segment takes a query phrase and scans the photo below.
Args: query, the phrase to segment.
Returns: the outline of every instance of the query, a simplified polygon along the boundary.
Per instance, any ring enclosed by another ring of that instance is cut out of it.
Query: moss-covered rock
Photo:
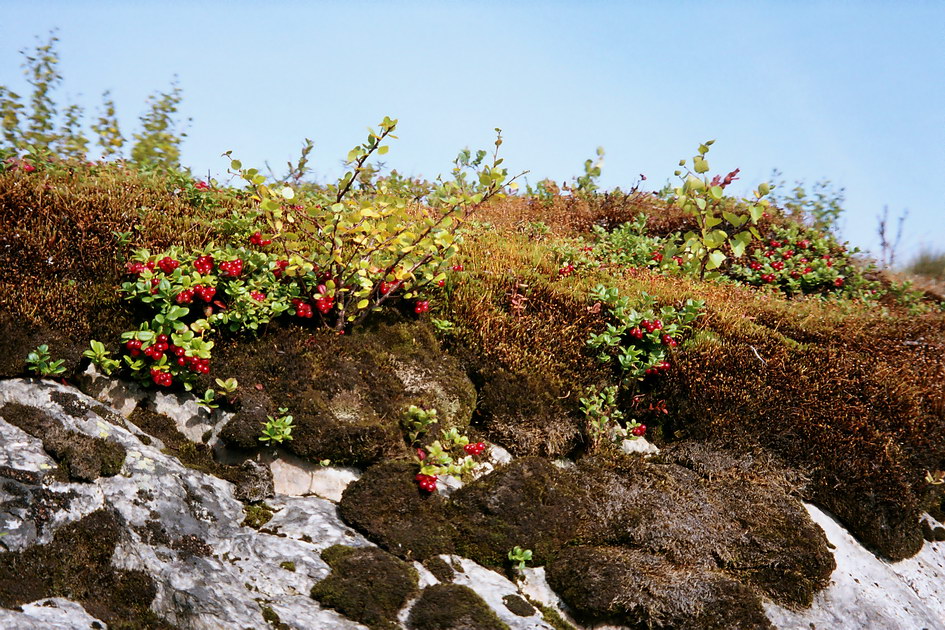
[[[174,627],[156,617],[149,608],[157,592],[151,578],[143,572],[117,570],[110,564],[122,527],[117,513],[101,509],[76,522],[63,526],[55,532],[53,539],[49,544],[30,548],[20,553],[0,553],[0,606],[11,608],[47,597],[64,597],[79,602],[89,614],[107,623],[111,629],[170,629]]]
[[[368,539],[401,558],[421,561],[434,556],[453,552],[453,531],[444,499],[438,494],[429,494],[419,489],[414,478],[416,467],[408,462],[387,462],[374,465],[345,489],[338,507],[340,516],[346,523],[362,532]]]
[[[604,621],[635,627],[698,630],[773,630],[757,595],[741,583],[721,573],[696,566],[675,564],[660,556],[639,550],[619,547],[597,547],[579,546],[565,549],[546,568],[549,583],[581,620],[588,622]]]
[[[238,377],[253,388],[245,395],[241,407],[221,433],[221,437],[228,445],[246,449],[258,449],[260,432],[267,415],[274,415],[279,407],[287,407],[294,418],[293,439],[283,444],[286,449],[313,462],[328,459],[337,464],[366,465],[407,452],[399,426],[410,404],[438,409],[439,426],[431,427],[430,434],[438,434],[441,429],[468,426],[475,403],[475,388],[453,358],[443,354],[428,324],[408,321],[391,314],[386,321],[376,321],[343,337],[324,329],[312,331],[292,326],[272,326],[265,338],[253,340],[241,339],[222,342],[216,354],[221,371]]]
[[[71,480],[90,482],[101,476],[114,476],[120,471],[125,459],[126,451],[122,445],[102,438],[93,438],[77,432],[66,430],[53,418],[41,409],[11,402],[7,402],[0,410],[0,417],[42,441],[43,447],[59,464]]]
[[[429,587],[423,590],[418,600],[411,609],[407,623],[408,628],[412,630],[508,630],[508,626],[500,620],[484,601],[471,589],[465,586],[453,584],[442,584]]]
[[[787,482],[777,469],[756,458],[753,468],[727,453],[696,444],[664,450],[659,460],[649,461],[621,455],[592,457],[581,460],[575,472],[576,480],[598,499],[593,505],[594,540],[611,544],[625,545],[655,554],[672,563],[722,570],[787,606],[810,606],[814,593],[827,585],[835,564],[822,531],[813,522],[799,501],[787,493]],[[697,470],[679,465],[676,461],[686,462]]]
[[[461,554],[487,566],[501,566],[508,562],[508,553],[515,545],[533,550],[533,563],[540,565],[549,561],[561,546],[589,534],[589,516],[592,512],[594,499],[588,491],[577,484],[572,475],[562,471],[545,459],[528,457],[514,460],[509,464],[463,487],[452,495],[452,510],[457,531],[457,547]]]
[[[374,629],[392,629],[400,627],[396,624],[397,613],[417,590],[418,578],[416,570],[409,564],[377,548],[358,548],[336,545],[323,551],[321,555],[332,569],[331,574],[312,588],[311,596],[322,604]]]

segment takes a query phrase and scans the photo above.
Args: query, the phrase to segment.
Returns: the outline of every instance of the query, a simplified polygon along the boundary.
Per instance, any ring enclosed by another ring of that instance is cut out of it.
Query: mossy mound
[[[252,391],[220,436],[228,445],[246,449],[258,449],[260,432],[267,415],[277,415],[278,407],[286,407],[294,418],[293,439],[282,446],[300,457],[315,461],[330,459],[333,463],[365,466],[386,457],[407,454],[400,426],[410,405],[437,409],[439,422],[428,431],[430,436],[438,435],[440,430],[453,427],[463,429],[468,425],[475,402],[475,389],[453,358],[443,355],[429,325],[390,315],[386,321],[375,321],[349,335],[339,336],[328,330],[309,330],[293,326],[272,326],[266,336],[258,339],[235,339],[222,342],[215,355],[221,373],[235,376]]]
[[[336,545],[323,551],[321,556],[332,568],[331,574],[312,588],[311,596],[322,604],[374,629],[394,629],[400,627],[396,622],[397,613],[417,590],[418,576],[413,566],[377,548],[358,548]]]
[[[594,522],[598,529],[593,539],[627,546],[653,553],[672,563],[721,570],[786,606],[810,606],[814,593],[826,586],[835,565],[822,530],[814,524],[800,502],[788,493],[789,487],[782,473],[762,457],[755,458],[750,469],[747,461],[734,458],[718,448],[697,444],[686,444],[665,450],[656,462],[623,456],[586,458],[580,462],[575,472],[578,482],[596,497]],[[676,462],[688,463],[695,471]]]
[[[431,586],[423,590],[418,601],[412,606],[407,623],[409,630],[509,630],[507,625],[499,619],[487,604],[471,589],[465,586],[452,584],[442,584]]]
[[[457,535],[456,544],[460,553],[486,566],[497,567],[507,564],[509,551],[516,545],[533,550],[533,562],[539,565],[547,563],[563,545],[588,534],[589,516],[593,511],[594,498],[569,475],[543,458],[531,457],[518,459],[455,492],[450,499]]]
[[[779,317],[772,310],[758,313],[752,331],[724,331],[715,343],[694,344],[681,359],[680,369],[663,389],[683,429],[702,439],[715,437],[746,451],[760,445],[811,477],[805,497],[832,512],[863,544],[895,561],[913,555],[923,545],[919,517],[926,489],[925,472],[940,469],[945,458],[945,376],[945,320],[938,316],[904,318],[860,317],[837,323],[826,330]]]
[[[579,546],[565,549],[547,568],[547,577],[550,585],[583,621],[617,623],[635,628],[707,630],[773,630],[757,595],[741,583],[720,573],[695,566],[675,564],[658,555],[628,548]]]
[[[60,465],[68,478],[77,481],[91,482],[101,476],[113,476],[119,473],[126,457],[126,450],[122,445],[102,438],[93,438],[77,432],[65,430],[54,418],[47,415],[43,410],[13,402],[9,402],[0,407],[0,417],[42,441],[44,450]]]
[[[433,556],[453,553],[453,532],[443,498],[437,494],[429,494],[419,489],[414,478],[416,467],[409,462],[387,462],[372,466],[361,477],[346,488],[338,507],[340,516],[346,523],[362,532],[368,539],[401,558],[422,561]]]
[[[88,613],[118,630],[173,629],[172,625],[156,617],[149,607],[157,592],[148,574],[138,571],[117,570],[110,564],[122,527],[115,512],[99,509],[78,521],[61,527],[55,532],[52,542],[15,553],[0,553],[0,606],[11,608],[47,597],[63,597],[79,602]]]

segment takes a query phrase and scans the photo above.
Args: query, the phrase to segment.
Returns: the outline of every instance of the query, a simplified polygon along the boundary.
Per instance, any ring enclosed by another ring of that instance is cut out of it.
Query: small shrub
[[[28,369],[35,374],[42,377],[53,376],[58,376],[65,373],[64,360],[52,360],[47,344],[42,344],[28,354],[26,361]]]

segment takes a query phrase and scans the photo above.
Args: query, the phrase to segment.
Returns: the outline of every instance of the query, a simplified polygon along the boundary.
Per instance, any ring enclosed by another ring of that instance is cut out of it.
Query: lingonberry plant
[[[519,546],[515,546],[508,554],[508,559],[514,563],[516,563],[517,568],[520,570],[524,570],[526,562],[531,561],[533,556],[531,549],[524,549]]]
[[[739,168],[723,176],[716,175],[711,179],[705,175],[709,170],[709,164],[705,157],[714,141],[708,141],[699,146],[697,155],[692,158],[692,169],[688,167],[685,159],[678,164],[685,169],[674,172],[683,183],[675,189],[675,204],[695,218],[699,230],[689,232],[684,235],[681,248],[670,242],[663,253],[663,258],[671,258],[677,255],[696,264],[690,266],[702,278],[719,276],[717,271],[728,258],[723,247],[727,245],[735,257],[742,256],[748,244],[760,236],[753,224],[762,217],[768,204],[765,196],[771,191],[768,183],[762,183],[754,193],[754,200],[743,200],[746,213],[738,212],[738,205],[724,196],[725,188],[738,178]],[[727,224],[727,229],[721,229],[722,224]]]
[[[591,448],[596,449],[602,444],[619,442],[625,439],[635,440],[645,435],[646,427],[634,420],[624,423],[624,413],[619,409],[617,400],[619,388],[614,385],[602,388],[589,388],[584,397],[580,398],[580,408],[586,419],[588,434],[591,440]]]
[[[370,131],[367,141],[347,154],[350,168],[335,186],[298,195],[292,187],[271,188],[257,169],[245,169],[237,159],[230,165],[249,185],[286,264],[280,270],[282,274],[295,280],[301,302],[293,306],[297,315],[302,301],[314,302],[324,321],[339,331],[362,320],[393,297],[415,301],[415,311],[420,315],[430,308],[424,293],[445,281],[449,260],[457,253],[461,238],[456,233],[462,221],[479,205],[501,194],[510,181],[496,153],[502,141],[499,135],[491,165],[481,165],[482,159],[474,161],[474,182],[458,165],[452,181],[442,182],[430,196],[431,207],[412,206],[402,196],[391,194],[383,182],[363,194],[351,195],[353,183],[373,154],[383,155],[389,147],[383,142],[392,136],[398,121],[385,117],[378,131]],[[301,308],[303,318],[309,316],[310,309]]]
[[[848,250],[840,245],[828,234],[793,224],[785,227],[773,226],[767,239],[757,243],[748,254],[733,264],[728,271],[729,275],[743,282],[758,286],[772,286],[787,295],[810,294],[841,295],[847,297],[868,298],[876,294],[880,287],[879,283],[867,280],[851,258],[858,250]]]
[[[267,416],[267,421],[263,425],[263,430],[259,440],[271,445],[280,444],[284,441],[292,440],[293,416],[288,414],[288,408],[279,408],[277,417]]]
[[[438,476],[445,475],[460,477],[477,466],[474,459],[485,451],[487,445],[483,442],[473,443],[455,428],[441,432],[441,438],[424,447],[420,447],[420,439],[437,420],[436,409],[427,410],[411,405],[403,422],[408,444],[416,449],[416,461],[420,469],[414,477],[420,488],[428,492],[435,492]]]
[[[58,376],[65,373],[64,360],[52,360],[47,344],[42,344],[28,354],[26,361],[28,369],[35,374],[42,377],[53,376]]]
[[[90,349],[84,351],[83,356],[90,359],[92,363],[98,367],[105,375],[110,375],[121,367],[121,362],[111,357],[111,353],[107,351],[103,343],[96,340],[90,340]]]
[[[693,322],[703,313],[704,301],[687,300],[680,309],[665,305],[657,312],[655,298],[644,292],[640,293],[635,303],[626,296],[620,297],[618,289],[597,285],[591,292],[591,299],[606,306],[611,320],[604,331],[590,336],[586,344],[598,352],[598,360],[606,363],[615,359],[624,383],[629,384],[661,373],[671,368],[670,356],[684,333],[691,329]]]

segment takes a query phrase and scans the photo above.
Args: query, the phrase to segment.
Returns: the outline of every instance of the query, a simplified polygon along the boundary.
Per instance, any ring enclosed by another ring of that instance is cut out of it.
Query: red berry
[[[651,255],[651,259],[657,262],[662,262],[663,258],[663,254],[659,252],[655,252]]]
[[[628,331],[630,336],[638,340],[642,339],[644,335],[643,331],[639,328],[635,327]]]
[[[263,301],[266,299],[266,295],[258,291],[253,291],[249,294],[254,300],[259,301]]]
[[[157,263],[161,270],[166,274],[170,274],[178,267],[180,263],[176,260],[173,259],[168,256],[166,256]]]
[[[420,300],[416,302],[414,310],[416,314],[421,314],[425,313],[429,311],[429,302],[426,300]]]
[[[461,272],[464,270],[464,266],[460,264],[457,264],[452,266],[452,271],[457,272]]]
[[[806,239],[799,242],[798,245],[800,248],[805,249],[809,248],[810,244],[809,240]]]
[[[641,425],[634,427],[631,431],[632,435],[639,437],[645,435],[647,428],[645,425]]]
[[[192,302],[194,295],[193,289],[187,289],[181,290],[176,297],[176,302],[180,304],[187,304]]]
[[[834,280],[834,285],[837,287],[842,287],[844,283],[844,279],[841,277],[839,277]]]
[[[764,256],[769,258],[773,256],[774,256],[774,252],[769,250],[765,252],[764,251]]]
[[[445,280],[440,279],[437,284],[439,288],[440,287],[444,287],[445,285]]]

